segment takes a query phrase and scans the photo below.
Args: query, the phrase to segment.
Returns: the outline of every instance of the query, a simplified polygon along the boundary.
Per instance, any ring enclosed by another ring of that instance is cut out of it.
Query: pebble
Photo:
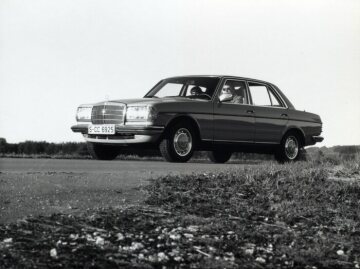
[[[161,253],[158,253],[157,257],[158,255],[158,259],[160,262],[168,259],[167,255],[163,252],[159,252]]]
[[[50,250],[50,256],[53,258],[57,258],[57,250],[54,248]]]
[[[263,264],[267,261],[265,259],[261,257],[257,257],[255,261]]]
[[[197,232],[199,229],[199,227],[194,225],[191,225],[187,227],[187,230],[191,232]]]
[[[121,233],[117,233],[116,236],[117,240],[120,241],[124,240],[125,238],[123,234]]]
[[[179,234],[171,234],[170,237],[172,240],[179,240],[181,237],[181,235]]]
[[[192,238],[195,236],[192,234],[188,233],[184,233],[184,237],[188,238]]]
[[[70,234],[69,238],[73,240],[77,240],[79,236],[77,235],[79,234]]]
[[[102,237],[98,236],[96,238],[95,244],[98,245],[103,246],[105,242],[105,241]]]
[[[7,238],[2,241],[5,243],[12,243],[13,241],[13,239],[11,238]]]
[[[132,250],[138,250],[144,248],[144,245],[141,243],[137,242],[133,242],[130,248]]]

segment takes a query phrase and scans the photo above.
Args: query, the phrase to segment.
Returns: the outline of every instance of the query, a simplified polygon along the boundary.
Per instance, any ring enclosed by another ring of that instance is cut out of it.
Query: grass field
[[[142,191],[146,197],[144,204],[120,209],[105,208],[76,215],[58,215],[30,218],[5,226],[0,226],[0,267],[9,268],[27,267],[84,268],[222,268],[360,268],[360,155],[346,156],[316,154],[310,161],[281,165],[271,161],[251,167],[239,168],[228,173],[206,174],[196,174],[185,176],[167,176],[153,179]]]

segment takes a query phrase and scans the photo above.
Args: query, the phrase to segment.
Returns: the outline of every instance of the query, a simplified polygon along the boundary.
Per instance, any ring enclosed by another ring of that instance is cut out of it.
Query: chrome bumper
[[[324,139],[323,137],[319,136],[312,136],[312,139],[314,143],[322,142]]]
[[[164,129],[164,126],[137,126],[115,125],[115,135],[104,135],[88,134],[88,124],[78,124],[71,127],[73,132],[78,132],[83,134],[84,138],[87,142],[99,143],[112,144],[120,144],[127,145],[125,144],[148,143],[152,143],[157,141],[160,137]]]

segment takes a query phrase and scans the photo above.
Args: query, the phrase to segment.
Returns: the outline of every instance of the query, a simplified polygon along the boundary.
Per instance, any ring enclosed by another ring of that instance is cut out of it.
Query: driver
[[[226,94],[225,93],[229,94],[234,95],[234,88],[231,86],[233,85],[227,84],[225,85],[224,86],[222,90],[222,94]]]
[[[237,104],[243,104],[244,102],[244,89],[242,86],[238,86],[234,87],[231,83],[224,85],[223,89],[222,90],[222,94],[225,93],[230,94],[232,95],[232,99],[226,102]]]
[[[200,87],[199,86],[195,86],[191,88],[190,93],[192,96],[199,95],[203,94],[202,93],[202,91]]]

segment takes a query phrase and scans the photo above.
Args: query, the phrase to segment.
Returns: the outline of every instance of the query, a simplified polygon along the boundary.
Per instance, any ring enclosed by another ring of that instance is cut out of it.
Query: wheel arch
[[[168,135],[172,127],[174,126],[180,122],[186,122],[192,125],[194,131],[196,136],[196,138],[199,142],[201,140],[200,127],[197,121],[192,116],[185,114],[181,114],[183,115],[178,115],[173,118],[167,123],[163,132],[160,138],[160,140]]]
[[[287,134],[292,133],[294,133],[298,135],[300,139],[300,141],[299,141],[301,145],[301,147],[304,147],[305,145],[305,134],[303,130],[297,127],[296,127],[290,126],[292,127],[287,128],[285,132],[283,133],[282,140]]]

